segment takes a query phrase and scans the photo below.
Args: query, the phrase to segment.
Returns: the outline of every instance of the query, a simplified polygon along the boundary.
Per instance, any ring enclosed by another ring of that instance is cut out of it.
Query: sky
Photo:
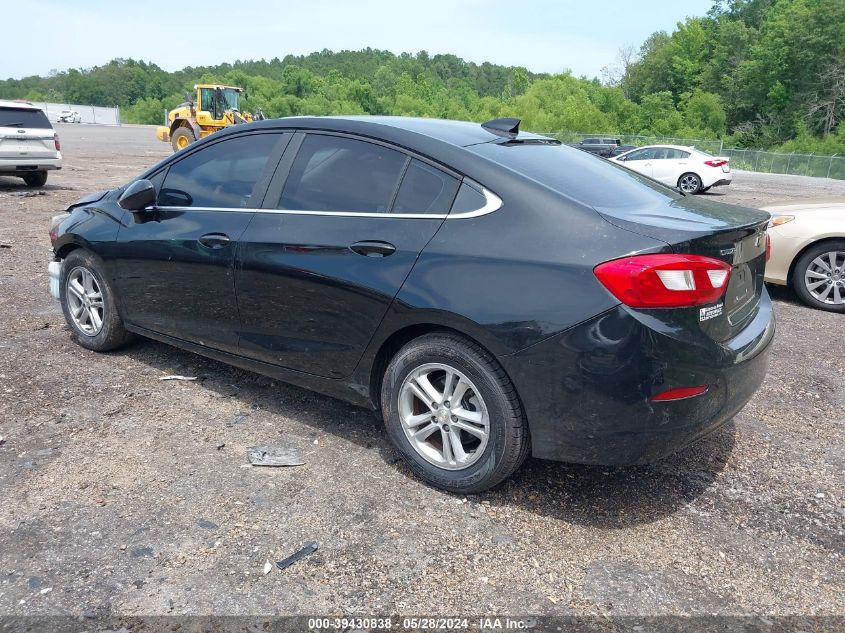
[[[524,66],[533,71],[555,73],[570,69],[575,75],[600,76],[601,68],[613,64],[619,47],[626,44],[640,45],[654,30],[672,31],[676,23],[688,16],[705,15],[714,0],[428,0],[413,2],[398,0],[311,0],[305,2],[216,0],[182,3],[157,0],[27,0],[25,14],[36,19],[32,28],[4,28],[0,44],[0,78],[46,75],[53,69],[89,68],[119,57],[148,60],[167,70],[241,60],[282,58],[287,54],[304,54],[321,50],[357,50],[368,47],[400,52],[452,53],[468,61]]]

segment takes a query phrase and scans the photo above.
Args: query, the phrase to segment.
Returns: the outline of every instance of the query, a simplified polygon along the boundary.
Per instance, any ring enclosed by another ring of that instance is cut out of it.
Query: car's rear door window
[[[283,138],[283,134],[264,133],[236,136],[204,147],[173,163],[170,167],[159,191],[157,205],[166,207],[253,208],[261,201],[253,201],[253,191],[267,166],[269,158],[277,152],[277,145]]]
[[[52,127],[47,117],[42,110],[27,108],[10,108],[2,107],[0,110],[0,127],[32,128],[39,129],[51,129]]]
[[[406,166],[407,156],[402,152],[377,144],[352,138],[323,134],[307,134],[290,169],[277,208],[287,210],[364,213],[385,213],[389,211],[400,178]]]
[[[487,201],[483,194],[473,187],[463,182],[459,189],[451,208],[451,214],[466,213],[479,210],[483,208]]]
[[[459,181],[441,170],[413,158],[410,163],[404,176],[392,209],[392,213],[409,214],[444,214],[448,213],[458,189]]]

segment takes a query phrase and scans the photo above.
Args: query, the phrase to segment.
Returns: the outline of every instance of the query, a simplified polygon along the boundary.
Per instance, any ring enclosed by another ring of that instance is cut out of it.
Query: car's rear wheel
[[[828,311],[845,313],[845,240],[829,240],[811,247],[797,260],[792,275],[792,285],[800,299],[810,307]]]
[[[409,342],[392,359],[385,373],[381,394],[382,411],[388,434],[404,460],[415,474],[432,485],[455,493],[476,493],[491,488],[511,475],[523,462],[528,454],[530,439],[523,411],[513,385],[497,361],[480,346],[457,335],[448,333],[432,333]]]
[[[131,334],[125,330],[116,306],[113,292],[104,275],[101,260],[92,253],[83,249],[78,249],[71,252],[63,262],[60,281],[60,300],[66,321],[77,343],[88,349],[101,352],[111,350],[122,346],[131,340]]]
[[[678,187],[684,194],[697,194],[701,189],[702,184],[700,178],[697,174],[689,172],[691,173],[686,173],[681,176],[678,181]]]
[[[174,152],[183,149],[196,140],[196,139],[193,133],[189,128],[183,127],[178,127],[173,133],[171,137],[171,142]]]
[[[30,173],[24,175],[23,179],[26,185],[30,187],[41,187],[45,185],[48,176],[47,171],[40,171],[36,172]]]

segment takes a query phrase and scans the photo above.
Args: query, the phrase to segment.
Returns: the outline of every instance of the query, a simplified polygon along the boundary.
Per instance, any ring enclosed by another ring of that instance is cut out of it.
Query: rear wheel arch
[[[82,246],[74,242],[70,242],[60,247],[56,250],[56,258],[61,260],[66,258],[71,252],[77,249],[82,248]]]
[[[439,333],[458,336],[470,343],[478,346],[496,360],[496,355],[485,345],[479,340],[456,329],[436,323],[419,323],[406,326],[395,331],[382,342],[375,354],[369,369],[369,377],[370,399],[377,411],[381,410],[381,391],[385,372],[390,362],[400,349],[413,340],[428,334]],[[503,366],[499,363],[503,372],[508,375]]]

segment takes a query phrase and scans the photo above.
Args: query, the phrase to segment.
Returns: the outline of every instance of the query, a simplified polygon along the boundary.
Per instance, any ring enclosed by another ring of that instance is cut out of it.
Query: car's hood
[[[110,190],[104,190],[102,191],[94,192],[86,195],[72,203],[68,208],[69,210],[76,207],[85,205],[97,202],[110,192]]]

